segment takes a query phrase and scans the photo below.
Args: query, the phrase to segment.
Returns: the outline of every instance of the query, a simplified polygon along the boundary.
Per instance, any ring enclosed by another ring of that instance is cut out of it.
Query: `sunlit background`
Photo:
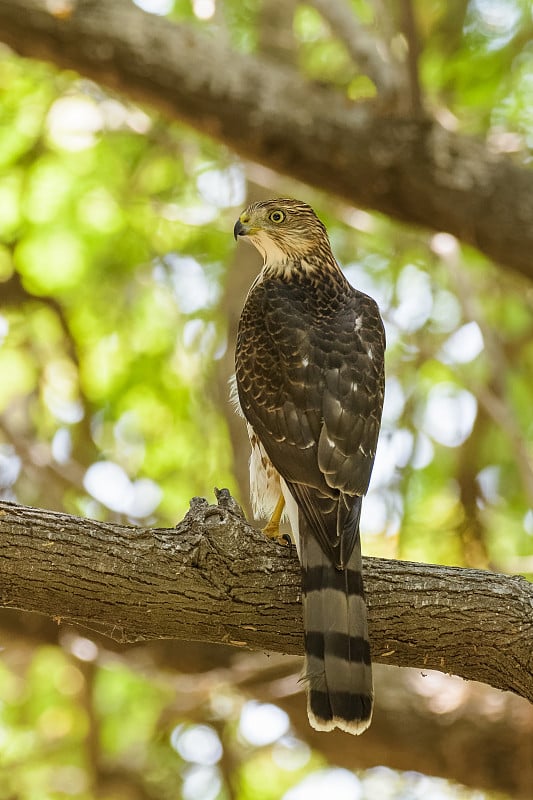
[[[22,60],[3,47],[0,58],[0,497],[18,503],[133,524],[172,526],[183,517],[192,496],[213,497],[213,486],[227,486],[245,506],[247,446],[227,399],[234,336],[231,325],[259,263],[231,238],[234,221],[251,196],[295,195],[310,202],[327,225],[335,252],[350,282],[378,300],[387,330],[387,384],[382,433],[361,523],[364,553],[533,574],[533,470],[532,465],[533,287],[449,235],[402,226],[242,161],[218,144],[73,74],[36,61]],[[354,772],[307,735],[303,696],[298,680],[299,662],[205,646],[190,652],[185,644],[123,649],[86,632],[7,612],[0,619],[0,800],[183,798],[187,800],[321,800],[327,793],[336,800],[478,799],[497,796],[409,771],[380,766]],[[414,3],[423,45],[418,70],[429,108],[446,128],[485,137],[493,149],[529,165],[533,143],[533,17],[529,1],[469,0],[460,24],[447,16],[447,2]],[[348,55],[315,9],[303,4],[296,8],[293,32],[300,70],[312,78],[337,83],[354,101],[373,92],[348,63]],[[252,4],[229,0],[136,0],[140,9],[226,37],[239,51],[256,52],[258,19]],[[450,727],[474,701],[486,724],[505,720],[510,710],[502,696],[438,674],[404,673],[403,682],[421,710]],[[353,12],[372,25],[373,3],[353,0]],[[378,671],[377,694],[386,681],[387,670]],[[533,723],[516,705],[525,731]],[[275,670],[275,678],[260,678],[263,669]]]

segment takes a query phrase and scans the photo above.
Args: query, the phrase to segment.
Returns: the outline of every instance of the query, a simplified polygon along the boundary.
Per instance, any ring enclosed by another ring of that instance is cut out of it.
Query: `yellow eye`
[[[281,223],[285,218],[285,213],[280,210],[274,210],[270,215],[270,220],[276,223]]]

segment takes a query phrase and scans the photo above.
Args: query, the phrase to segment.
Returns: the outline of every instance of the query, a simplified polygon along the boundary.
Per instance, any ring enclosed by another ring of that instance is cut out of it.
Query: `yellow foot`
[[[286,534],[281,534],[279,528],[280,521],[285,503],[283,495],[280,496],[270,520],[263,529],[263,533],[270,539],[274,540],[281,544],[286,545],[290,544],[290,537]]]
[[[277,541],[282,544],[287,544],[287,540],[286,536],[280,533],[279,527],[279,523],[275,523],[273,524],[271,520],[262,530],[266,537],[272,540]]]

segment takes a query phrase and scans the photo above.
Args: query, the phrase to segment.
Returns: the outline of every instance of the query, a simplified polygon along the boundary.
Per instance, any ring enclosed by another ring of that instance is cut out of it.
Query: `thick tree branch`
[[[224,43],[199,31],[144,13],[125,0],[79,0],[70,16],[54,17],[43,0],[0,0],[0,37],[22,55],[50,60],[59,66],[73,68],[102,83],[120,89],[133,98],[145,100],[227,144],[238,153],[362,205],[384,212],[404,221],[445,230],[531,278],[533,274],[533,171],[516,166],[510,159],[494,155],[480,142],[446,131],[434,121],[384,117],[367,104],[351,104],[333,89],[309,85],[294,70],[230,51]]]
[[[136,528],[92,521],[0,502],[0,604],[76,622],[120,641],[175,638],[216,642],[292,654],[303,653],[299,567],[294,551],[268,542],[239,515],[227,491],[220,492],[218,507],[198,498],[176,530]],[[365,575],[370,619],[371,645],[375,662],[437,669],[515,692],[533,702],[533,587],[523,579],[480,571],[365,558]]]

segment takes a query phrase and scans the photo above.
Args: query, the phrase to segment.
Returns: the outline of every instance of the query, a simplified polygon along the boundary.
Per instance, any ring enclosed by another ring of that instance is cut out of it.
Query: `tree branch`
[[[448,231],[492,257],[533,279],[533,171],[516,166],[509,158],[497,156],[478,141],[446,131],[434,121],[381,116],[368,104],[351,104],[336,90],[311,85],[291,69],[229,50],[223,42],[204,33],[143,12],[125,0],[80,0],[69,17],[53,17],[43,0],[0,0],[0,37],[22,55],[49,60],[61,67],[72,68],[106,85],[120,89],[134,99],[147,101],[231,147],[237,153],[338,195],[355,204],[367,206],[407,222]]]
[[[195,497],[188,514],[175,530],[135,528],[89,520],[0,502],[0,604],[71,621],[123,642],[170,638],[215,642],[292,654],[303,653],[299,566],[294,551],[268,542],[242,518],[228,492],[221,490],[217,507]],[[364,563],[373,657],[376,662],[440,670],[511,691],[533,701],[533,588],[525,579],[472,570],[366,558]]]
[[[408,46],[407,69],[409,81],[411,111],[414,116],[421,116],[423,112],[422,92],[420,83],[419,70],[420,45],[417,30],[415,15],[412,3],[412,0],[402,0],[401,7],[402,28]]]
[[[401,86],[400,77],[403,69],[399,63],[392,63],[392,58],[385,45],[373,32],[359,23],[355,16],[354,9],[344,0],[309,0],[309,4],[314,7],[329,25],[333,34],[343,42],[353,61],[374,83],[379,94],[381,103],[389,103],[389,110],[396,107]]]

